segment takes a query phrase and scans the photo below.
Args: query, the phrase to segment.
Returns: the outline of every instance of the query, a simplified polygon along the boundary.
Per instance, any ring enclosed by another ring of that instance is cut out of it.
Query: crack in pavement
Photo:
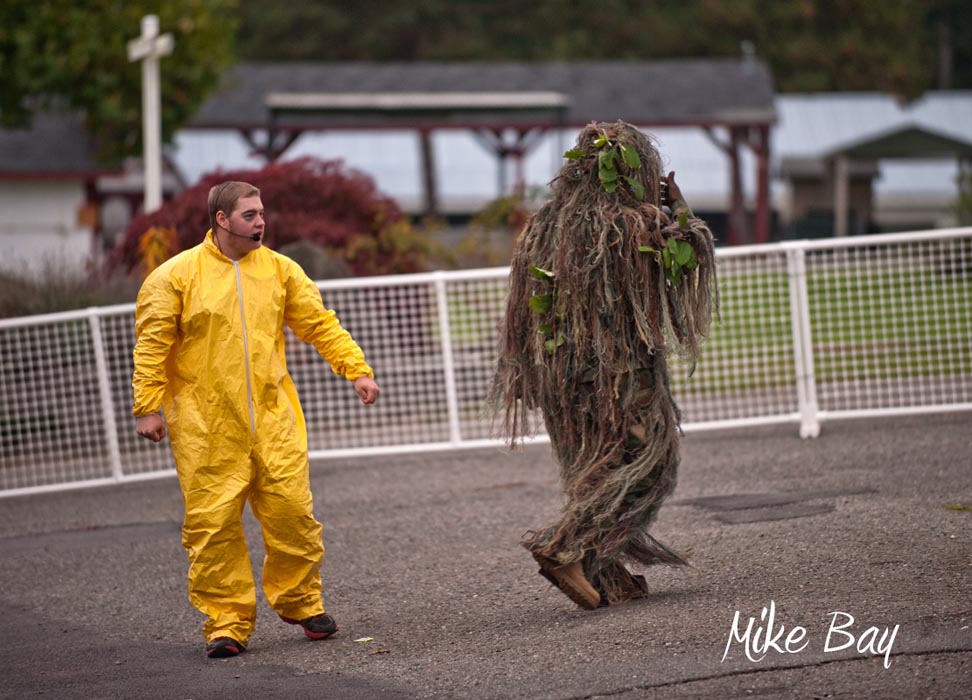
[[[599,698],[606,698],[640,690],[652,690],[685,686],[691,684],[738,677],[762,675],[777,672],[823,667],[836,664],[866,662],[875,658],[870,655],[853,655],[789,665],[783,664],[759,668],[733,670],[721,673],[658,683],[644,683],[586,695],[566,696],[560,700],[595,700]],[[889,658],[917,658],[944,655],[972,653],[972,646],[961,648],[949,648],[901,651],[891,653]]]

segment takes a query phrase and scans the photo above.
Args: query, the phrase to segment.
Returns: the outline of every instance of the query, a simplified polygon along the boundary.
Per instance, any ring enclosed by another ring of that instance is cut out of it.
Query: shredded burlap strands
[[[582,560],[586,577],[608,602],[617,603],[640,594],[641,588],[623,563],[681,565],[683,558],[647,533],[662,503],[674,490],[679,459],[679,411],[672,398],[666,354],[674,350],[693,368],[718,301],[712,236],[704,222],[690,215],[680,222],[660,207],[661,159],[652,139],[626,123],[591,124],[580,133],[573,155],[552,183],[552,199],[531,217],[517,241],[512,261],[507,311],[500,332],[499,357],[491,389],[493,404],[503,414],[503,428],[512,445],[529,432],[529,414],[539,408],[559,464],[566,503],[560,521],[526,536],[522,544],[531,551],[564,563]],[[661,251],[671,237],[692,246],[697,264],[674,285],[654,251]],[[598,166],[607,143],[635,149],[638,158],[629,157],[615,165],[621,184],[609,192]]]

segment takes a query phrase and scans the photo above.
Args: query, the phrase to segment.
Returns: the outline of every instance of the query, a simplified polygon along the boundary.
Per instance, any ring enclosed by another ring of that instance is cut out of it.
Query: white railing
[[[972,409],[972,228],[719,249],[717,254],[723,312],[691,380],[675,360],[673,382],[687,431],[792,422],[804,437],[817,436],[821,421],[851,417]],[[496,329],[505,305],[508,269],[491,269],[341,280],[319,284],[325,299],[367,353],[383,391],[379,403],[364,408],[346,382],[334,376],[312,348],[291,338],[287,359],[306,413],[311,458],[437,450],[498,444],[484,403],[493,362]],[[124,305],[0,321],[0,496],[172,475],[174,467],[166,441],[156,446],[136,437],[130,412],[134,306]]]

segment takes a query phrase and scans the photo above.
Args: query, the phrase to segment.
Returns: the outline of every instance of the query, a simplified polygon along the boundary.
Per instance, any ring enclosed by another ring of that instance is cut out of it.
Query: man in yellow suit
[[[211,188],[208,199],[211,228],[202,243],[171,258],[149,275],[137,295],[133,387],[137,434],[157,443],[169,434],[185,505],[183,543],[189,555],[189,599],[207,618],[204,628],[209,658],[234,656],[245,650],[256,620],[256,588],[240,518],[247,500],[261,525],[265,548],[263,588],[270,606],[285,622],[299,624],[310,639],[324,639],[338,629],[322,603],[320,570],[323,560],[322,525],[315,519],[309,481],[306,428],[296,389],[286,367],[284,325],[289,326],[300,339],[313,345],[337,374],[352,382],[363,404],[374,404],[380,391],[362,351],[323,302],[318,289],[295,262],[261,245],[266,224],[259,189],[246,183],[229,181]]]

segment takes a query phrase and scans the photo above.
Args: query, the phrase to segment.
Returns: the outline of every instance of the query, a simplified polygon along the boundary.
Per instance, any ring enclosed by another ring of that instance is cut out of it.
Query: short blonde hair
[[[219,211],[223,211],[228,216],[232,214],[239,199],[254,196],[260,196],[260,190],[251,184],[238,181],[226,181],[210,188],[208,199],[208,208],[211,228],[215,231],[217,226],[216,221],[216,216]]]

